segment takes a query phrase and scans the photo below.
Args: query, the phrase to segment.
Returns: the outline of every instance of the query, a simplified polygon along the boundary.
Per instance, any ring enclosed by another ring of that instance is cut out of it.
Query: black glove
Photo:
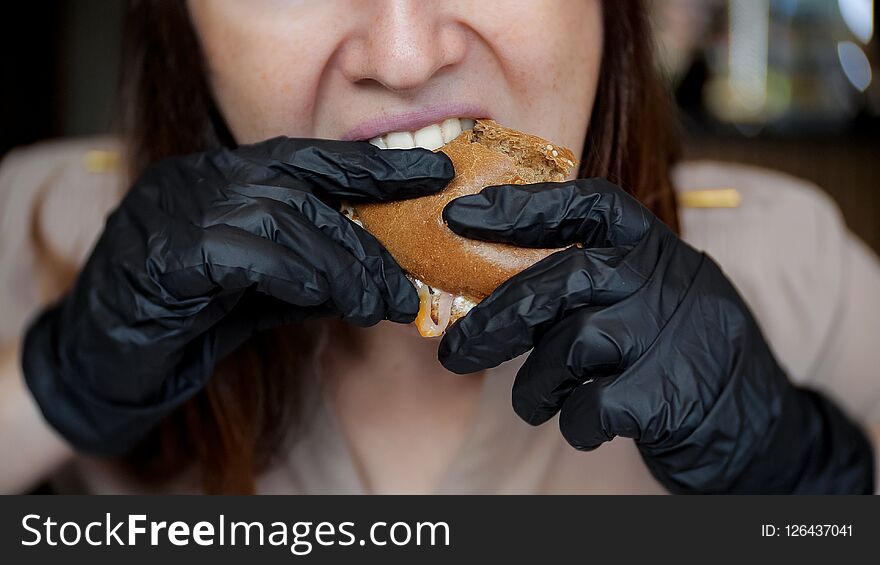
[[[417,293],[387,251],[368,233],[336,211],[340,199],[359,201],[414,197],[439,191],[455,174],[448,157],[425,150],[381,150],[367,143],[278,138],[255,145],[163,160],[151,168],[136,182],[112,216],[71,292],[60,303],[43,313],[26,332],[22,360],[25,378],[46,419],[77,448],[101,454],[122,454],[166,414],[202,388],[217,362],[258,331],[319,316],[339,317],[355,325],[372,325],[385,318],[398,322],[412,322],[419,308]]]
[[[594,179],[552,184],[492,187],[450,202],[443,213],[450,228],[463,236],[530,247],[571,247],[553,254],[505,283],[448,331],[439,346],[439,359],[450,371],[465,373],[488,368],[535,348],[519,371],[513,389],[513,409],[526,421],[537,426],[561,410],[559,425],[566,440],[578,449],[591,450],[617,436],[634,438],[647,465],[655,477],[673,493],[873,493],[873,456],[866,436],[823,395],[793,385],[774,358],[747,306],[713,260],[686,244],[638,202],[608,181]]]

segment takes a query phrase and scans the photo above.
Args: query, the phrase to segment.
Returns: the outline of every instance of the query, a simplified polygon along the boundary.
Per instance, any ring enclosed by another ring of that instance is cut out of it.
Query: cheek
[[[493,30],[486,38],[495,54],[502,62],[507,81],[524,128],[569,147],[580,155],[595,97],[601,63],[603,39],[601,6],[597,0],[529,0],[521,6],[510,6],[507,0],[503,3],[506,9],[495,11]],[[499,12],[506,14],[503,18],[496,17]]]
[[[209,80],[218,106],[236,140],[240,143],[250,143],[278,135],[309,136],[313,128],[312,117],[315,93],[323,64],[321,35],[315,30],[326,29],[327,14],[321,11],[297,12],[295,3],[286,13],[280,13],[278,4],[264,10],[254,9],[250,2],[219,0],[192,0],[190,8],[207,63]],[[260,5],[264,0],[257,0],[255,4]]]

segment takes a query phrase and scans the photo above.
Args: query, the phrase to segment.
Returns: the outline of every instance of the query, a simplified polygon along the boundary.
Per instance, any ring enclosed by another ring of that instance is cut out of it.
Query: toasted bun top
[[[554,249],[531,249],[496,243],[484,242],[462,237],[449,230],[442,220],[442,210],[449,201],[460,196],[477,193],[484,187],[492,185],[563,181],[576,165],[576,159],[569,149],[555,145],[541,138],[503,127],[491,120],[477,120],[474,129],[466,131],[440,149],[450,157],[456,172],[455,178],[438,194],[394,202],[362,204],[354,206],[358,219],[389,251],[404,270],[432,287],[478,301],[484,298],[503,282],[551,253]]]

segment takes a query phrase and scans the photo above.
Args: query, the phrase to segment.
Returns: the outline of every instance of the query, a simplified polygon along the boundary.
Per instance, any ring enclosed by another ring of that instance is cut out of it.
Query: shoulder
[[[679,200],[683,239],[712,256],[721,266],[749,304],[777,355],[795,377],[807,375],[819,356],[840,301],[845,246],[852,244],[838,207],[823,191],[811,183],[782,173],[745,165],[701,161],[681,163],[674,174]],[[688,207],[688,196],[692,190],[734,189],[739,196],[739,204],[733,207]]]
[[[0,207],[3,211],[0,223],[4,236],[17,234],[24,235],[35,228],[46,237],[46,243],[58,247],[57,251],[63,256],[75,258],[82,254],[101,225],[105,214],[120,198],[124,189],[124,177],[121,164],[121,143],[115,137],[103,136],[47,141],[12,150],[0,162]]]
[[[123,182],[121,159],[121,144],[118,139],[109,136],[89,137],[46,141],[13,149],[0,160],[0,198],[9,203],[10,199],[21,200],[34,200],[38,194],[44,201],[50,193],[89,194],[110,190],[117,191]]]
[[[823,190],[809,182],[783,173],[746,165],[705,161],[681,163],[675,170],[674,177],[679,202],[683,238],[694,246],[719,255],[733,271],[757,265],[770,269],[762,272],[766,276],[785,273],[806,275],[806,271],[823,265],[831,267],[841,247],[847,243],[848,232],[838,206]],[[726,190],[736,193],[734,201],[708,202],[691,198],[702,191],[712,193]],[[820,273],[812,273],[811,281],[815,284],[822,282],[814,277]]]
[[[674,181],[679,197],[695,190],[708,189],[733,188],[740,192],[741,200],[730,215],[740,219],[764,216],[796,217],[806,213],[819,214],[820,218],[815,218],[838,225],[842,225],[839,209],[830,197],[821,189],[808,181],[780,172],[749,165],[711,161],[692,161],[680,163],[674,170]],[[717,209],[711,207],[703,209],[685,207],[683,213],[687,219],[698,219],[705,216],[707,211],[711,214],[717,213]]]
[[[96,239],[108,212],[122,196],[124,189],[119,157],[120,143],[112,138],[94,138],[43,142],[11,151],[0,162],[0,310],[5,314],[0,321],[0,339],[19,334],[21,327],[39,306],[51,300],[64,290]]]
[[[61,172],[72,173],[103,174],[118,171],[119,157],[122,148],[119,140],[112,136],[95,136],[91,137],[72,138],[44,141],[12,149],[0,161],[0,176],[7,179],[11,177],[20,180],[39,180]]]

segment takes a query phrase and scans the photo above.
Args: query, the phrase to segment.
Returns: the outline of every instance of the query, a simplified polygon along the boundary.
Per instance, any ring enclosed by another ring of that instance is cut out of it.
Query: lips
[[[475,123],[473,119],[467,118],[450,118],[437,123],[431,124],[413,131],[395,131],[371,138],[370,143],[383,149],[410,149],[417,147],[433,150],[438,149],[460,135],[462,131],[472,129]]]
[[[391,132],[406,132],[412,134],[431,125],[441,126],[442,137],[442,123],[452,118],[473,119],[494,117],[486,106],[479,103],[451,99],[447,101],[436,101],[409,107],[376,108],[365,117],[350,124],[348,129],[340,134],[339,139],[346,141],[366,141],[380,137],[384,137]]]

